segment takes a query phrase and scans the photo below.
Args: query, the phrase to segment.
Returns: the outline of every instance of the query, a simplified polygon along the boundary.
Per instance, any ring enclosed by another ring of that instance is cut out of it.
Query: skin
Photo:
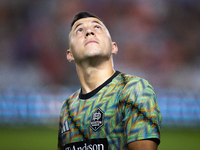
[[[118,49],[116,43],[112,41],[110,34],[106,27],[99,19],[91,17],[87,17],[89,18],[84,18],[76,21],[71,30],[69,36],[69,48],[67,51],[67,59],[71,62],[75,62],[78,76],[82,86],[82,93],[85,94],[90,92],[99,86],[114,74],[115,71],[113,67],[113,60],[112,55],[117,53]],[[157,144],[150,140],[142,140],[140,141],[136,141],[128,144],[129,150],[157,150]]]
[[[78,76],[82,86],[82,90],[83,94],[86,93],[90,92],[96,88],[113,75],[114,71],[112,54],[116,54],[118,50],[117,46],[115,42],[112,42],[110,35],[107,29],[103,23],[99,20],[95,18],[90,17],[88,18],[81,19],[75,22],[69,35],[69,48],[67,51],[67,59],[71,62],[75,62]]]
[[[148,140],[142,140],[138,141],[132,142],[128,144],[128,149],[131,150],[157,150],[157,146],[158,147],[156,143],[154,141]]]

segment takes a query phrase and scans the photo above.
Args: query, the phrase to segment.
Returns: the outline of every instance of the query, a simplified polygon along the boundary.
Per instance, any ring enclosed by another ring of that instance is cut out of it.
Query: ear
[[[74,58],[72,54],[71,49],[68,49],[66,53],[66,56],[69,62],[73,62],[74,60]]]
[[[112,54],[117,54],[118,50],[117,44],[114,42],[112,42]]]

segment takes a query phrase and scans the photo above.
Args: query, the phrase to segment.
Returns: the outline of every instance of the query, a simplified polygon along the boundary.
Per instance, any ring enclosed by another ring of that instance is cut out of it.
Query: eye
[[[80,33],[84,31],[82,30],[84,29],[80,28],[75,32]]]
[[[97,25],[93,28],[97,29],[101,29],[102,28],[98,25]]]

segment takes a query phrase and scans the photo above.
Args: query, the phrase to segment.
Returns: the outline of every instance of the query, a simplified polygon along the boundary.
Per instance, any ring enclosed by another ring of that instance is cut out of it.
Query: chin
[[[94,57],[97,56],[95,57],[100,56],[102,55],[100,51],[98,50],[92,50],[86,53],[87,58],[88,57]]]

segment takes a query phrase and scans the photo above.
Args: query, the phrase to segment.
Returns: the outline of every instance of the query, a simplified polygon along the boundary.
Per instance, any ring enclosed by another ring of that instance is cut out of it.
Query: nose
[[[94,35],[94,32],[91,30],[87,30],[86,35],[86,37],[90,35]]]

